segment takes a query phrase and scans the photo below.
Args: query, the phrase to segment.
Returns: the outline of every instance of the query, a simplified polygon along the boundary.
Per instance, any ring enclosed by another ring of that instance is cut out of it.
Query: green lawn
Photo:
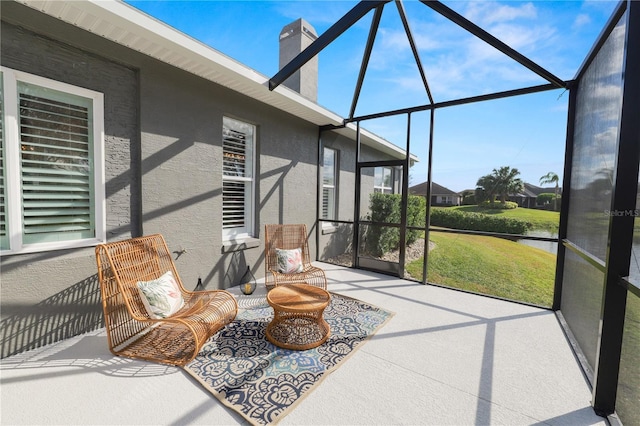
[[[640,362],[640,298],[630,294],[627,301],[627,312],[625,320],[624,341],[622,350],[621,369],[618,397],[616,408],[624,424],[640,424],[640,410],[638,410],[638,402],[640,399],[640,373],[638,373],[638,366]]]
[[[467,206],[441,207],[433,207],[437,208],[455,209],[465,212],[481,213],[491,215],[498,215],[520,219],[530,222],[533,226],[533,229],[541,229],[553,232],[557,232],[559,223],[559,212],[557,212],[519,207],[515,209],[509,209],[505,210],[497,209],[488,209],[480,207],[476,205],[469,205]]]
[[[434,283],[549,307],[552,306],[556,256],[545,251],[501,238],[432,232],[429,239],[437,245],[429,254],[428,281]],[[422,258],[407,264],[407,271],[418,280],[422,280]]]

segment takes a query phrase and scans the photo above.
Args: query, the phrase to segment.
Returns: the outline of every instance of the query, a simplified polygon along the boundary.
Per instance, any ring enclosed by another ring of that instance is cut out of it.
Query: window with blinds
[[[0,211],[0,234],[3,250],[18,252],[85,246],[105,239],[106,232],[104,218],[104,167],[102,158],[103,142],[102,94],[35,76],[3,68],[2,113],[0,132],[2,147],[0,185],[2,192]]]
[[[337,173],[336,166],[337,161],[336,160],[337,154],[336,150],[328,148],[323,148],[323,165],[322,170],[323,176],[321,218],[332,220],[336,217],[335,211],[336,211],[336,174]]]
[[[91,101],[24,83],[19,83],[20,164],[22,187],[23,242],[27,244],[53,241],[88,238],[94,235],[95,220],[91,201],[93,197],[91,159]]]
[[[4,101],[4,95],[3,74],[0,72],[0,250],[7,250],[9,247],[9,238],[7,228],[7,206],[5,166],[5,148]]]
[[[223,150],[223,210],[222,221],[224,238],[228,239],[251,235],[253,224],[253,202],[252,198],[254,181],[253,176],[254,140],[255,130],[254,126],[224,116],[223,121],[223,136],[222,140]]]

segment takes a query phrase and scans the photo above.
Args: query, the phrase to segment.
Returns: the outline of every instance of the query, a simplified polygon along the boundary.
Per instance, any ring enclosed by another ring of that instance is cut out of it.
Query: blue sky
[[[541,176],[551,171],[562,177],[568,93],[558,90],[540,94],[442,109],[436,111],[433,168],[434,181],[455,191],[474,188],[478,178],[502,166],[518,167],[523,181],[538,185]],[[126,1],[137,8],[269,77],[278,72],[278,37],[282,27],[299,18],[306,19],[320,35],[353,7],[357,1],[194,1],[174,0],[170,1]],[[446,5],[562,79],[572,79],[618,3],[609,0],[589,1],[568,1],[445,1]],[[547,83],[543,79],[484,43],[416,0],[404,0],[404,6],[434,100],[438,102]],[[395,5],[389,2],[385,8],[356,113],[359,115],[427,104],[427,99]],[[372,16],[370,13],[319,54],[319,104],[346,117],[349,111]],[[422,160],[410,170],[411,185],[425,181],[427,172],[428,112],[412,116],[411,151]],[[363,126],[401,147],[406,143],[406,116],[363,122]]]

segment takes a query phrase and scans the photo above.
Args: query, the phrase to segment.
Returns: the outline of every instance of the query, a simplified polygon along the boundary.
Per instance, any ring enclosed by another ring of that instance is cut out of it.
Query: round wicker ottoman
[[[330,327],[323,317],[323,313],[330,301],[330,294],[324,289],[310,285],[302,284],[289,284],[275,287],[267,293],[267,301],[274,310],[274,318],[266,328],[266,337],[271,343],[282,348],[296,350],[305,350],[317,347],[326,341],[330,334]]]

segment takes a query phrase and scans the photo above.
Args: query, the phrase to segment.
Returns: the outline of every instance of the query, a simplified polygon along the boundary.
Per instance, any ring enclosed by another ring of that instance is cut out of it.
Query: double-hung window
[[[336,201],[337,151],[333,149],[324,147],[323,149],[322,186],[322,198],[321,219],[336,220]]]
[[[1,72],[0,169],[0,246],[4,253],[21,253],[87,246],[106,241],[103,141],[103,94],[2,67]]]
[[[375,167],[374,178],[374,192],[378,193],[382,193],[389,194],[393,193],[393,172],[392,168],[388,167]]]
[[[255,126],[223,116],[223,133],[222,137],[223,155],[223,212],[222,216],[223,228],[223,240],[232,240],[242,238],[251,237],[253,232],[254,210],[254,203],[253,199],[254,187],[255,130]]]

